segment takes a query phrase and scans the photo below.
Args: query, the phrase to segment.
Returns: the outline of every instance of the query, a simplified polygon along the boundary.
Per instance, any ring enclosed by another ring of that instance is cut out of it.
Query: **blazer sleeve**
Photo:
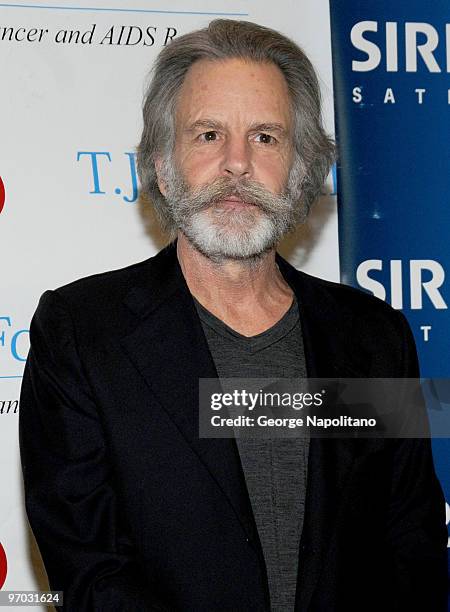
[[[168,610],[148,589],[120,514],[120,503],[115,492],[102,426],[78,354],[72,320],[57,292],[44,292],[31,323],[30,333],[31,347],[25,369],[20,400],[19,435],[27,514],[42,555],[52,590],[63,590],[63,610],[70,612],[98,611],[125,612]]]
[[[447,559],[447,530],[445,522],[445,502],[442,490],[434,469],[430,437],[393,440],[393,453],[391,494],[388,518],[388,540],[392,555],[394,582],[392,592],[394,604],[392,609],[400,611],[432,610],[436,612],[446,612],[448,592]],[[400,316],[403,338],[403,378],[419,378],[419,368],[415,344],[410,328],[405,318],[401,313],[396,313]],[[424,432],[423,420],[427,420],[425,405],[422,413],[411,415],[416,421],[412,426],[414,432],[419,418],[419,429]]]

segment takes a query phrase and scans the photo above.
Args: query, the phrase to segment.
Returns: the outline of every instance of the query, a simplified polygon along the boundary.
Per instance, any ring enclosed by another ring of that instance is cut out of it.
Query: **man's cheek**
[[[180,167],[188,182],[196,185],[209,184],[218,177],[220,176],[220,161],[217,152],[213,151],[213,146],[210,150],[206,147],[200,151],[195,151],[186,156],[182,162]]]

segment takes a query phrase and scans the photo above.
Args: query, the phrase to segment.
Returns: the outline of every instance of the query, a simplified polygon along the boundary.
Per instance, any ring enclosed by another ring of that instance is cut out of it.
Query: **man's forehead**
[[[235,112],[254,113],[262,113],[264,116],[254,117],[254,121],[283,124],[287,127],[291,120],[290,98],[286,81],[280,69],[271,62],[256,62],[246,59],[231,58],[222,60],[199,60],[192,65],[187,73],[180,91],[177,103],[177,120],[181,120],[183,124],[196,122],[206,118],[224,122]]]

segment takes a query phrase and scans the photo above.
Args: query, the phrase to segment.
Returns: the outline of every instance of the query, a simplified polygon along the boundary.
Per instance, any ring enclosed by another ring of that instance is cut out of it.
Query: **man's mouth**
[[[244,200],[238,196],[230,195],[222,198],[216,202],[216,205],[226,206],[228,208],[237,209],[251,207],[257,206],[250,202]]]

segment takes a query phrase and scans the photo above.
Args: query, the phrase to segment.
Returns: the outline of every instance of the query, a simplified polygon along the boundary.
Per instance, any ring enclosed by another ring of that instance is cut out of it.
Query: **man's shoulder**
[[[374,296],[356,288],[346,285],[317,278],[294,269],[291,273],[290,279],[297,291],[299,307],[303,309],[303,320],[309,330],[313,330],[315,344],[335,348],[335,355],[345,356],[346,361],[351,363],[353,372],[367,371],[366,376],[387,377],[415,377],[418,373],[418,369],[415,345],[412,333],[405,316],[389,304]],[[365,363],[363,369],[359,366]]]
[[[146,270],[150,270],[154,256],[148,259],[117,269],[97,273],[76,279],[53,290],[59,297],[70,302],[94,299],[98,302],[101,299],[107,297],[114,300],[125,295],[142,276]]]
[[[150,304],[161,292],[161,288],[170,283],[170,279],[173,275],[173,263],[177,259],[171,244],[152,257],[119,269],[98,273],[80,278],[52,290],[46,291],[41,297],[36,314],[42,320],[53,319],[66,313],[81,327],[96,328],[99,332],[113,328],[123,321],[124,316],[132,315],[138,307]]]
[[[90,302],[101,304],[103,299],[109,303],[124,299],[131,290],[139,286],[145,285],[146,289],[151,291],[152,285],[156,286],[160,283],[164,283],[164,277],[169,275],[176,256],[174,245],[170,244],[154,255],[142,261],[114,270],[98,273],[77,279],[53,290],[59,297],[71,303],[82,301],[83,303]]]
[[[296,285],[301,296],[303,296],[303,301],[313,305],[317,311],[338,312],[340,316],[348,316],[352,318],[356,316],[366,316],[397,319],[400,313],[389,304],[381,299],[365,291],[343,283],[328,280],[308,274],[295,268],[290,264],[284,261],[289,271],[290,280]]]
[[[336,342],[342,345],[353,345],[357,344],[367,352],[385,354],[390,351],[395,352],[406,343],[412,347],[414,343],[409,325],[402,312],[393,308],[390,304],[366,292],[348,285],[318,278],[298,270],[289,264],[284,268],[289,277],[289,281],[296,289],[300,308],[304,310],[304,319],[324,336],[333,335]]]

